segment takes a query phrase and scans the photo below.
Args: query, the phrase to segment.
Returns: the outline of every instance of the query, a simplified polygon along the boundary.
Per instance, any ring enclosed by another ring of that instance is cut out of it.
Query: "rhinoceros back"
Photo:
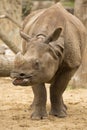
[[[34,35],[42,34],[46,36],[46,37],[52,33],[56,28],[61,27],[62,27],[63,30],[61,35],[64,39],[64,60],[65,64],[67,64],[70,68],[74,68],[75,66],[79,66],[80,62],[81,63],[84,50],[87,39],[86,41],[86,32],[84,27],[82,23],[77,18],[66,11],[60,3],[58,3],[47,9],[43,9],[32,13],[25,19],[24,25],[22,30],[26,33],[30,35],[31,39]],[[24,48],[26,41],[23,41],[23,50],[25,47]]]

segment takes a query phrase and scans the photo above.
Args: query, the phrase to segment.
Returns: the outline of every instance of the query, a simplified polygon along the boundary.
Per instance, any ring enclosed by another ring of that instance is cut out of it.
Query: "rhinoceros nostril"
[[[18,74],[22,77],[26,75],[23,73]]]
[[[32,78],[32,75],[27,75],[24,73],[20,73],[19,76],[21,78]]]

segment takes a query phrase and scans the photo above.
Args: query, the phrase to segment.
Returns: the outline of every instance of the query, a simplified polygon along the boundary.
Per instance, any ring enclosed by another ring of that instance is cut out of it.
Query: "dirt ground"
[[[67,89],[65,93],[64,94],[64,98],[65,102],[68,107],[68,112],[67,110],[68,115],[65,119],[64,117],[63,119],[51,116],[48,116],[48,119],[46,119],[38,121],[32,120],[30,119],[30,115],[32,112],[32,110],[29,110],[29,106],[32,102],[33,98],[33,94],[31,88],[32,87],[19,87],[21,86],[16,87],[12,85],[11,80],[12,79],[6,78],[0,78],[0,130],[87,130],[87,89],[75,89],[73,90]],[[47,107],[47,111],[49,112],[50,107],[50,103],[49,98],[48,96]],[[47,84],[47,91],[49,91],[49,88]]]

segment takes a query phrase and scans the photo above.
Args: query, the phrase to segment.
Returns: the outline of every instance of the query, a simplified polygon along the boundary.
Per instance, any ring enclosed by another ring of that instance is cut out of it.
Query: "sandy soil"
[[[32,92],[31,87],[25,87],[27,88],[19,87],[21,86],[16,87],[11,84],[11,80],[8,78],[0,78],[0,130],[87,130],[87,89],[79,89],[69,90],[68,88],[64,94],[64,98],[65,102],[68,107],[68,112],[67,110],[68,115],[65,119],[64,117],[63,119],[51,116],[48,116],[48,119],[38,121],[32,120],[30,118],[31,110],[29,110],[29,106],[31,103],[33,99],[33,95]],[[48,97],[47,106],[47,110],[49,113],[50,105],[49,99]],[[47,91],[49,91],[49,88],[47,84]]]

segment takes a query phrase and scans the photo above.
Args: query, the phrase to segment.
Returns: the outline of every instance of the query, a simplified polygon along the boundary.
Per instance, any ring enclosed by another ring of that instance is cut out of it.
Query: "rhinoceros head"
[[[33,38],[29,39],[27,35],[23,34],[22,33],[23,37],[24,38],[28,41],[27,46],[27,48],[25,54],[23,54],[20,52],[16,55],[14,63],[14,69],[12,73],[11,72],[11,77],[14,78],[13,84],[16,85],[26,86],[31,85],[38,84],[46,82],[48,82],[52,79],[56,72],[58,68],[59,64],[59,58],[56,54],[53,48],[49,43],[55,42],[58,38],[60,34],[62,29],[60,28],[58,28],[49,36],[47,38],[41,35],[36,36]]]

